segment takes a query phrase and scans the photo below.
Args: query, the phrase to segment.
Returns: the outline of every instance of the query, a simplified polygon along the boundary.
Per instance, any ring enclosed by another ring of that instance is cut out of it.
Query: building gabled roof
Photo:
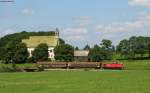
[[[59,39],[57,36],[30,36],[29,39],[24,39],[23,38],[22,43],[25,43],[26,44],[28,48],[32,48],[30,47],[34,48],[38,46],[38,45],[42,43],[46,43],[49,47],[53,47],[57,46]]]
[[[85,57],[89,55],[89,51],[87,50],[75,50],[74,52],[74,56],[85,56]]]

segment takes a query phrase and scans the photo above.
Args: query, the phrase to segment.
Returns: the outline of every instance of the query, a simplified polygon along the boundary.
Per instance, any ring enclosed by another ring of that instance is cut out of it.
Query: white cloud
[[[77,17],[73,17],[73,20],[81,27],[85,27],[91,25],[93,22],[93,18],[90,16],[79,16]]]
[[[82,46],[83,44],[87,44],[87,42],[89,31],[88,31],[90,26],[92,25],[93,19],[92,17],[88,16],[75,16],[77,17],[73,17],[73,22],[75,22],[74,26],[72,27],[68,27],[62,30],[61,32],[63,39],[67,42],[72,44],[73,45],[79,44],[77,45],[81,46],[80,45]]]
[[[102,39],[108,39],[112,40],[114,45],[118,44],[119,41],[123,39],[128,38],[135,35],[136,36],[142,35],[143,36],[149,36],[150,34],[150,14],[142,13],[141,13],[134,18],[135,19],[125,21],[123,22],[114,22],[107,24],[98,24],[94,26],[93,25],[89,25],[82,27],[78,26],[76,27],[71,27],[65,28],[61,33],[64,40],[74,45],[78,45],[84,47],[84,45],[88,43],[92,45],[97,44],[99,44]]]
[[[24,15],[33,15],[34,13],[35,12],[31,9],[24,9],[20,12]]]
[[[80,35],[75,35],[73,36],[69,36],[65,39],[70,42],[70,41],[73,42],[71,41],[76,42],[77,41],[78,43],[80,39],[80,43],[81,42],[85,40],[84,36]]]
[[[67,28],[62,31],[65,35],[77,35],[86,34],[88,32],[87,29],[83,28]]]
[[[138,35],[145,36],[149,36],[150,34],[150,14],[143,14],[141,15],[136,17],[135,19],[123,22],[121,22],[117,23],[117,22],[104,25],[100,24],[96,26],[96,31],[98,32],[96,32],[101,38],[102,39],[106,38],[107,39],[111,39],[114,43],[115,44],[116,44],[122,39],[128,38],[132,36],[140,36]]]
[[[4,36],[8,34],[11,34],[15,32],[13,29],[0,29],[0,37]]]
[[[121,23],[113,23],[105,25],[101,25],[101,24],[96,27],[97,31],[110,32],[108,33],[121,32],[133,32],[142,31],[147,28],[149,28],[150,30],[150,14],[146,14],[148,15],[143,15],[136,18],[135,20],[123,22]]]
[[[86,28],[76,27],[77,28],[73,27],[75,28],[67,28],[63,29],[61,33],[63,38],[65,41],[74,45],[78,44],[77,43],[82,45],[82,44],[86,42],[86,35],[88,34],[88,30]]]
[[[129,5],[133,6],[137,6],[150,7],[150,0],[129,0]]]

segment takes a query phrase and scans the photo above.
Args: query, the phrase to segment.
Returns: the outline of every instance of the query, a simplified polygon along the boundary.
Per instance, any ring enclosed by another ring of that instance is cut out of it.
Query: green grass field
[[[0,93],[150,93],[150,87],[149,89],[150,83],[150,71],[141,70],[141,71],[132,70],[130,71],[51,71],[45,72],[25,73],[0,73]]]
[[[81,70],[77,71],[47,71],[43,72],[27,73],[22,72],[18,73],[0,73],[0,93],[150,93],[150,87],[149,89],[150,83],[150,61],[148,60],[137,60],[131,61],[128,60],[124,61],[119,61],[125,65],[125,66],[124,70],[119,71],[115,70],[114,71],[110,70],[88,71]],[[36,64],[17,64],[17,67],[36,67]],[[0,66],[7,66],[11,67],[11,64],[0,64]]]
[[[124,64],[125,68],[123,69],[128,70],[150,70],[150,60],[133,60],[135,61],[131,60],[130,61],[128,60],[124,61],[121,62]]]

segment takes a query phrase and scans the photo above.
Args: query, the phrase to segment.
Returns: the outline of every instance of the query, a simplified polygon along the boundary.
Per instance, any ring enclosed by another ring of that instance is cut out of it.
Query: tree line
[[[87,45],[82,49],[85,50],[89,50],[89,53],[90,61],[97,62],[99,62],[105,60],[119,60],[138,59],[150,59],[150,37],[145,37],[141,36],[135,37],[137,36],[133,36],[128,39],[121,40],[117,46],[112,45],[112,41],[106,39],[102,40],[99,44],[95,44],[92,48],[88,45]],[[52,32],[28,32],[22,31],[24,32],[16,33],[12,34],[4,36],[5,37],[0,38],[0,60],[1,60],[5,63],[24,63],[29,62],[46,61],[50,61],[52,60],[48,59],[48,48],[47,44],[39,44],[35,49],[32,54],[33,55],[30,59],[28,53],[26,44],[22,43],[21,42],[22,39],[29,38],[29,36],[36,36],[53,35],[56,33]],[[79,50],[79,48],[77,47],[73,47],[72,45],[68,44],[66,44],[64,40],[60,39],[59,38],[60,43],[59,45],[55,47],[54,51],[55,55],[55,59],[58,61],[73,61],[74,54],[74,50]]]
[[[118,46],[117,47],[117,48],[116,52],[120,54],[124,59],[149,59],[150,57],[150,37],[146,37],[140,36],[139,37],[133,36],[134,37],[130,37],[127,41],[127,39],[121,40]]]

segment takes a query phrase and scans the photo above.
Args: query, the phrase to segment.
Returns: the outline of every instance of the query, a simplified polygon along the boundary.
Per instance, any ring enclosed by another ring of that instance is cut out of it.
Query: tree
[[[9,42],[5,47],[3,51],[7,52],[5,53],[4,53],[3,57],[4,63],[11,63],[13,68],[14,68],[17,66],[14,64],[19,63],[25,63],[28,57],[28,54],[26,45],[22,43],[19,43],[19,44],[15,42]]]
[[[98,45],[94,45],[94,47],[90,49],[90,51],[89,55],[91,59],[91,61],[95,62],[99,62],[102,61],[101,49]]]
[[[146,57],[146,56],[143,55],[145,54],[149,54],[149,47],[150,41],[150,37],[144,37],[140,36],[138,37],[132,36],[134,37],[130,37],[129,40],[124,40],[120,41],[119,45],[117,47],[117,52],[121,53],[124,57],[125,55],[125,58],[130,59],[138,59],[136,58],[141,59],[142,59]]]
[[[16,43],[14,42],[10,42],[5,46],[4,50],[5,52],[3,56],[4,63],[12,63],[14,67],[15,61],[12,59],[14,59],[14,55],[15,55],[17,49],[16,48]]]
[[[79,50],[79,48],[77,47],[75,47],[75,50]]]
[[[59,43],[60,45],[65,44],[65,41],[63,39],[59,38]]]
[[[17,45],[16,48],[16,49],[13,60],[16,62],[14,63],[25,63],[28,58],[29,55],[27,49],[26,45],[27,44],[21,43]]]
[[[104,60],[108,60],[112,59],[113,52],[115,52],[115,49],[112,44],[111,40],[107,40],[106,39],[102,40],[102,41],[100,45],[96,45],[92,48],[90,49],[90,53],[89,54],[91,58],[92,61],[97,62]]]
[[[90,50],[90,46],[88,44],[82,49],[85,50]]]
[[[48,60],[48,45],[44,43],[42,43],[38,45],[35,49],[32,54],[33,59],[37,62],[38,61],[44,61]]]
[[[120,41],[119,45],[117,47],[117,52],[120,53],[122,53],[120,54],[126,58],[128,58],[129,50],[129,41],[125,39],[121,41]]]
[[[0,48],[0,60],[4,60],[5,54],[6,52],[4,47],[2,48]]]
[[[147,47],[148,52],[148,56],[150,59],[150,42]]]
[[[73,59],[73,55],[74,49],[71,45],[67,44],[63,44],[56,46],[54,50],[55,54],[55,59],[61,61],[72,61]]]
[[[103,39],[101,44],[100,44],[103,48],[108,49],[112,48],[112,41],[111,40]]]
[[[113,48],[112,41],[110,40],[105,39],[101,41],[103,42],[100,44],[101,48],[101,54],[103,55],[103,59],[105,60],[109,60],[112,59],[113,51],[114,53]]]
[[[147,42],[145,37],[140,37],[142,36],[136,38],[136,46],[135,44],[136,47],[134,51],[135,51],[135,54],[140,54],[141,56],[139,57],[143,58],[144,54],[148,53],[148,51],[147,47],[149,46],[149,42]]]

